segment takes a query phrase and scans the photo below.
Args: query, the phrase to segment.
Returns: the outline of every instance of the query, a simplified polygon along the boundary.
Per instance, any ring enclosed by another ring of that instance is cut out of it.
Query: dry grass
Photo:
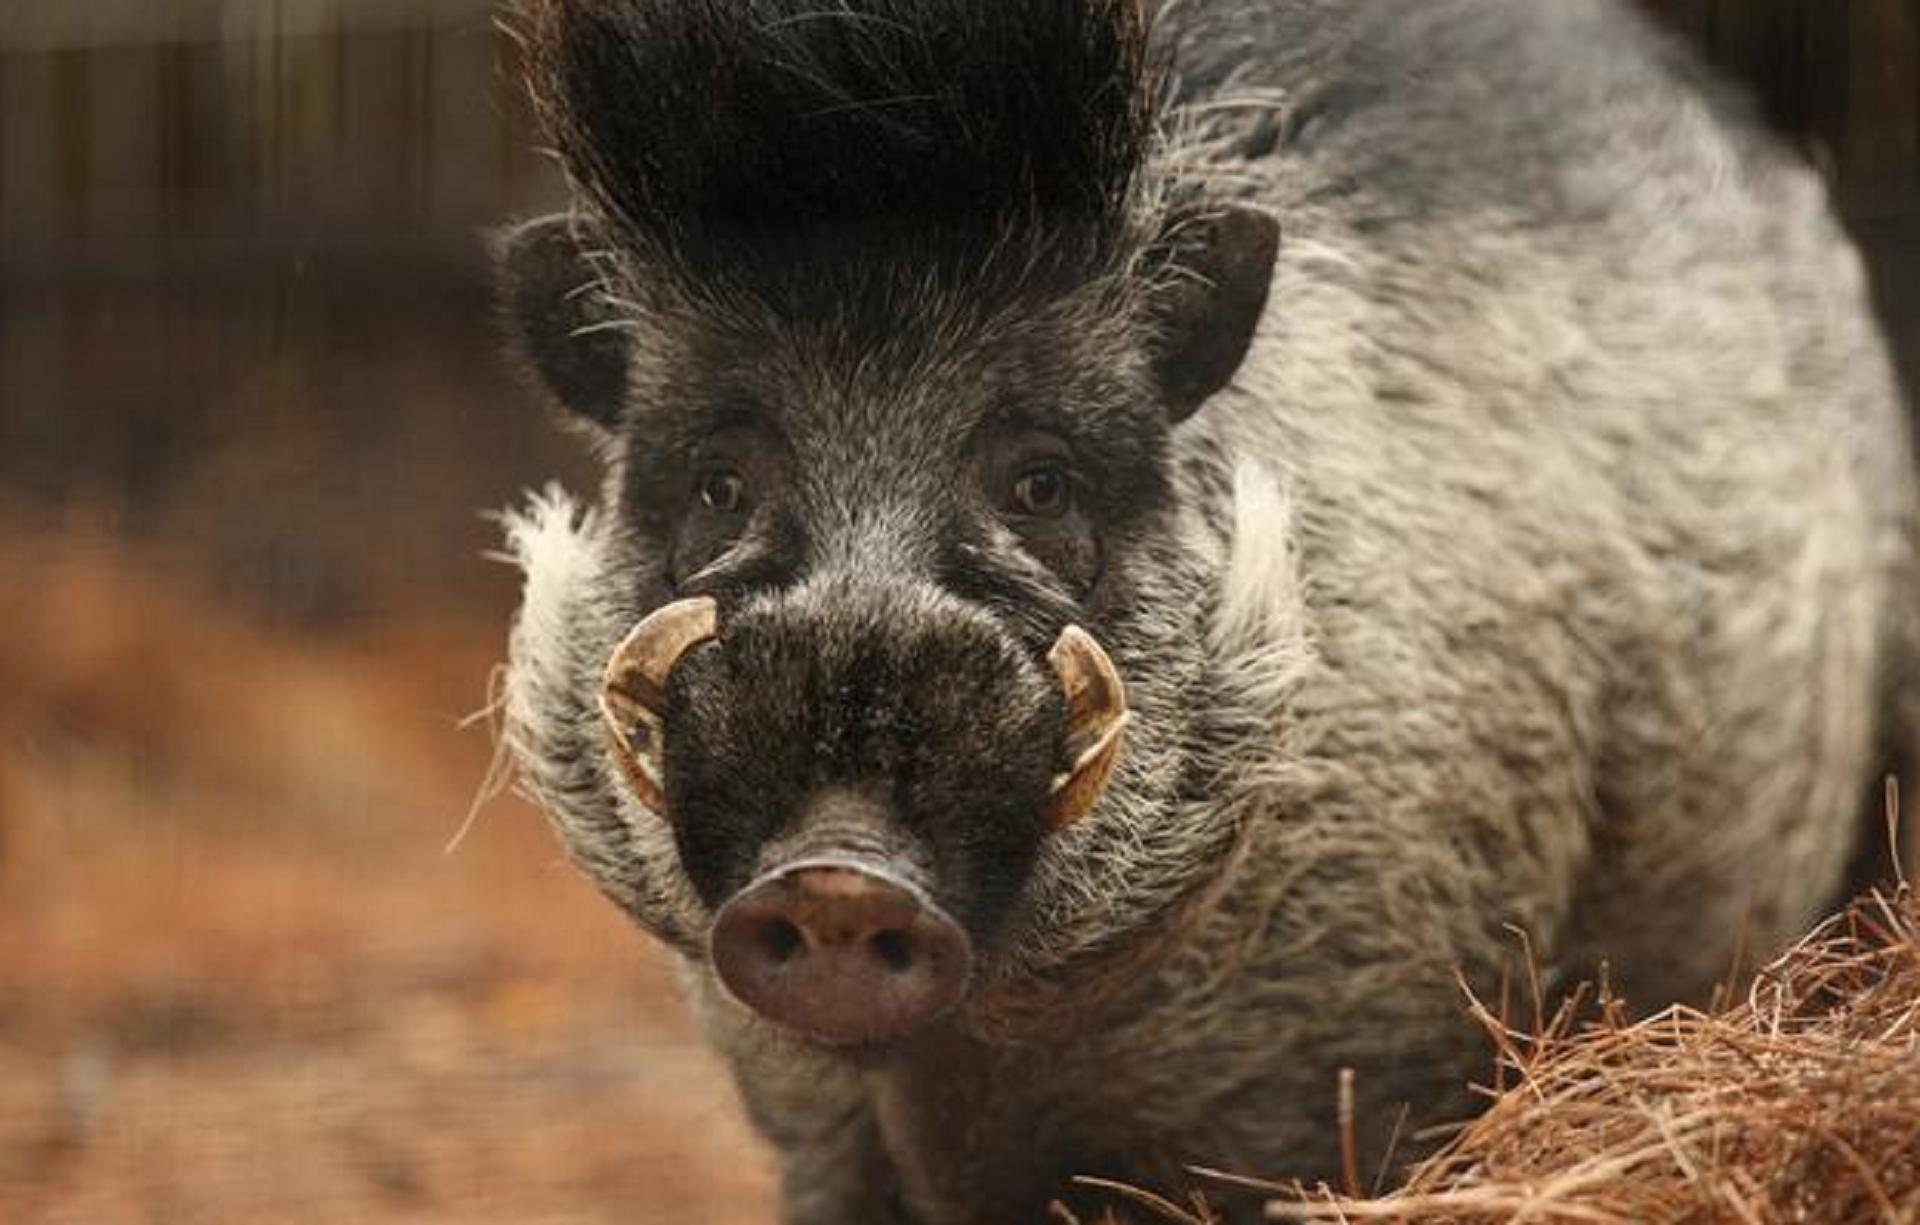
[[[1904,887],[1897,895],[1870,895],[1823,924],[1760,972],[1743,1001],[1704,1012],[1678,1007],[1636,1022],[1614,999],[1577,997],[1527,1030],[1516,1029],[1477,1000],[1469,1005],[1498,1048],[1501,1082],[1490,1107],[1392,1194],[1377,1198],[1232,1178],[1236,1187],[1268,1191],[1270,1219],[1312,1222],[1397,1222],[1403,1225],[1487,1225],[1523,1222],[1859,1225],[1920,1221],[1920,900]],[[1215,1219],[1197,1199],[1191,1208],[1133,1198],[1161,1218],[1203,1225]]]

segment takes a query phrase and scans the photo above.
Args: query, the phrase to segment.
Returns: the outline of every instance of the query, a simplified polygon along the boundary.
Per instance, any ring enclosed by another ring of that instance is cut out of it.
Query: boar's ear
[[[1279,224],[1271,215],[1241,205],[1203,211],[1178,211],[1170,220],[1162,238],[1171,277],[1155,298],[1152,309],[1157,332],[1152,352],[1152,367],[1172,422],[1182,421],[1230,380],[1243,360],[1267,302],[1279,241]]]
[[[593,290],[598,275],[583,253],[572,221],[562,214],[523,224],[500,237],[497,246],[503,296],[519,346],[553,392],[566,407],[607,428],[617,423],[626,389],[631,340]]]

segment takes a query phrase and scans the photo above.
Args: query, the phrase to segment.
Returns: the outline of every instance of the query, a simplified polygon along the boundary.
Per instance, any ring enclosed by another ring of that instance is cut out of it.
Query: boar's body
[[[1521,929],[1560,980],[1604,961],[1636,1005],[1702,996],[1737,954],[1784,940],[1839,888],[1863,806],[1915,730],[1901,708],[1912,634],[1914,485],[1906,428],[1852,254],[1815,179],[1625,8],[1595,0],[1279,0],[1259,6],[1182,0],[1153,29],[1172,66],[1163,131],[1128,186],[1140,210],[1188,193],[1279,219],[1271,298],[1233,379],[1150,448],[1158,493],[1101,541],[1099,576],[1033,617],[1039,644],[1067,618],[1089,626],[1127,679],[1134,715],[1125,759],[1093,814],[1004,857],[967,998],[939,1020],[859,1057],[787,1034],[726,996],[703,957],[716,898],[684,857],[705,851],[622,789],[593,698],[608,653],[635,620],[679,590],[632,489],[640,415],[594,413],[595,403],[680,394],[636,360],[616,395],[569,397],[604,422],[613,466],[606,504],[585,515],[551,498],[514,524],[529,590],[512,649],[510,728],[524,773],[579,863],[640,922],[684,954],[689,989],[785,1164],[786,1220],[827,1225],[1031,1221],[1076,1171],[1175,1182],[1183,1163],[1316,1176],[1334,1167],[1336,1070],[1354,1067],[1367,1159],[1377,1161],[1400,1102],[1422,1123],[1460,1113],[1485,1056],[1463,1018],[1455,970],[1492,991]],[[892,437],[924,426],[818,408],[820,465],[861,469],[886,517],[821,496],[803,533],[816,544],[840,526],[860,547],[816,548],[735,615],[749,628],[760,598],[859,608],[873,621],[922,615],[886,583],[919,556],[880,526],[913,519]],[[921,362],[885,396],[928,417],[976,383],[1060,389],[1044,360],[981,343],[967,361]],[[548,96],[603,229],[646,230],[593,159],[577,74]],[[1099,361],[1084,300],[1035,323],[1038,345]],[[809,667],[763,650],[770,707]],[[759,733],[771,757],[833,739],[810,722],[803,738]],[[965,591],[940,597],[1016,618],[1022,606]],[[545,357],[534,317],[533,355],[565,394],[569,368]],[[861,401],[838,382],[816,404]]]

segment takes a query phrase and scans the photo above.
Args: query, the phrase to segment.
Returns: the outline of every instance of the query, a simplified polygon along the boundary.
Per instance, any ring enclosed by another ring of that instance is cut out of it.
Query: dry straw
[[[1269,1192],[1268,1217],[1280,1221],[1479,1225],[1506,1223],[1920,1223],[1920,903],[1905,885],[1896,894],[1872,894],[1825,923],[1759,973],[1743,1001],[1702,1012],[1678,1007],[1637,1022],[1607,996],[1570,1002],[1526,1031],[1513,1027],[1476,1000],[1469,1006],[1498,1049],[1501,1084],[1489,1109],[1413,1172],[1404,1188],[1378,1199],[1351,1193],[1231,1179],[1236,1186]],[[1201,1225],[1217,1220],[1197,1196],[1183,1207],[1109,1186],[1158,1218]]]

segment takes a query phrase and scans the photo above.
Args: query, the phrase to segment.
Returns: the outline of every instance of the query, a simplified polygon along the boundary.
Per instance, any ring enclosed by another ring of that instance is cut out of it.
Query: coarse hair
[[[1143,182],[1158,132],[1163,76],[1152,65],[1144,0],[524,0],[518,22],[540,118],[604,241],[697,294],[744,291],[780,312],[845,311],[850,302],[886,311],[931,286],[982,289],[1093,278],[1122,267],[1141,245]]]

